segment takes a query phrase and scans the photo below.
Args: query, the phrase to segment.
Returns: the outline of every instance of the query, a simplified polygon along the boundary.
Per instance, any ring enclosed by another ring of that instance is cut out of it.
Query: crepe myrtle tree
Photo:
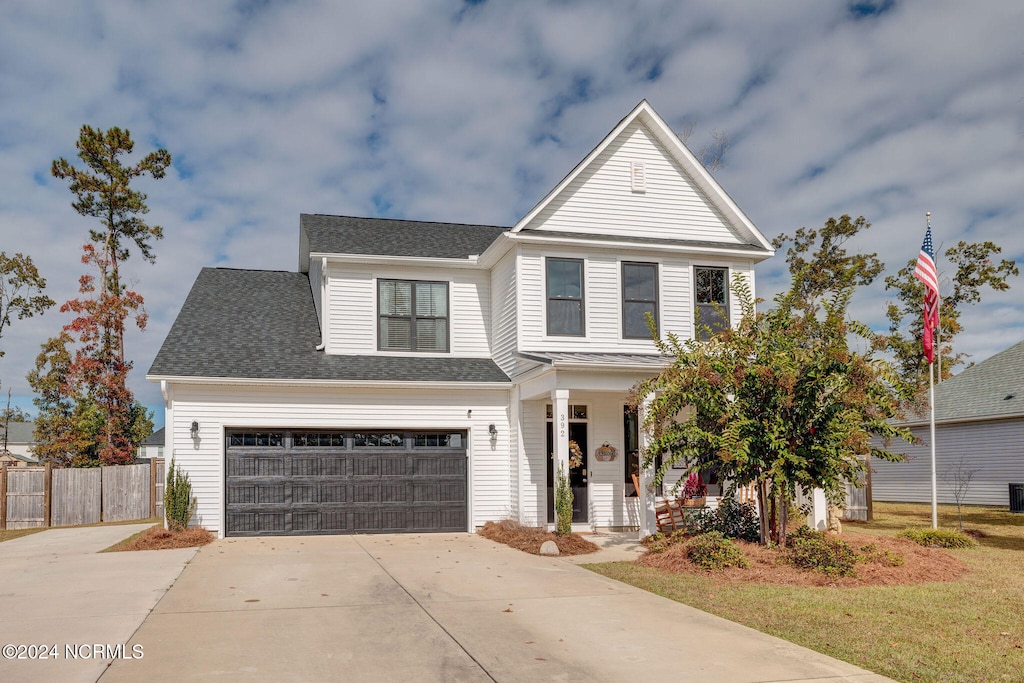
[[[789,505],[798,490],[808,495],[816,488],[823,489],[830,503],[842,504],[847,482],[857,482],[866,465],[866,455],[892,461],[903,456],[875,445],[873,437],[913,439],[911,432],[892,426],[890,419],[899,416],[907,391],[893,367],[880,356],[881,342],[867,327],[846,317],[852,285],[819,298],[820,304],[810,307],[802,293],[808,289],[799,270],[789,291],[777,296],[770,311],[757,312],[747,281],[738,275],[730,286],[743,314],[735,328],[722,330],[706,341],[681,340],[675,335],[655,339],[660,351],[673,360],[662,373],[636,386],[636,402],[646,404],[643,425],[652,438],[643,455],[643,465],[650,468],[659,454],[663,463],[654,476],[659,485],[673,465],[681,464],[695,472],[714,469],[734,487],[753,485],[758,492],[761,543],[786,541]],[[866,352],[852,350],[849,340],[866,341]]]

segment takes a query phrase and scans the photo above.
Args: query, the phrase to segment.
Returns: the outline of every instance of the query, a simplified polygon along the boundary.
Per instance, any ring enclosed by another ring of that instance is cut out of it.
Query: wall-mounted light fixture
[[[195,439],[198,438],[199,432],[199,424],[197,420],[193,420],[191,424],[190,432],[191,438]]]
[[[495,425],[496,424],[492,423],[488,425],[488,431],[490,435],[492,438],[496,438],[497,434],[497,430]]]

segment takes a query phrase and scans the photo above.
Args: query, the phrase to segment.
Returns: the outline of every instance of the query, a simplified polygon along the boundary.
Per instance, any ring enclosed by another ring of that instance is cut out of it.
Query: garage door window
[[[358,433],[354,434],[354,447],[359,448],[367,447],[372,448],[378,447],[383,448],[399,448],[403,447],[403,435],[398,433],[378,432],[372,433]]]
[[[296,447],[345,447],[345,438],[342,433],[296,432],[293,437],[293,445]]]
[[[462,448],[462,441],[461,434],[457,433],[450,434],[429,433],[425,434],[416,434],[414,437],[414,446],[419,447]]]
[[[252,432],[233,432],[230,436],[230,446],[258,447],[281,447],[283,444],[283,432],[264,432],[254,431]]]

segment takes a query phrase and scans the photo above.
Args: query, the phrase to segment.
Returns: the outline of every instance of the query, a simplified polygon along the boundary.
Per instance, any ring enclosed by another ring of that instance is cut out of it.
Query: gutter
[[[320,323],[321,339],[321,343],[315,347],[315,351],[323,351],[326,346],[326,338],[327,334],[326,329],[327,307],[327,256],[321,257],[321,275],[320,279],[321,295],[321,318]]]

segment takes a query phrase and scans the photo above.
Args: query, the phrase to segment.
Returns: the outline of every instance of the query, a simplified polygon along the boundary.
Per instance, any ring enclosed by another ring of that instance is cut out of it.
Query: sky
[[[849,248],[877,252],[892,274],[919,252],[929,211],[938,252],[962,240],[997,242],[1006,258],[1024,259],[1024,4],[1016,0],[879,0],[863,2],[692,0],[502,2],[448,0],[164,2],[117,0],[6,0],[0,4],[0,252],[30,254],[48,283],[46,293],[60,303],[77,296],[81,248],[93,223],[73,211],[67,183],[50,175],[52,160],[63,157],[80,166],[74,145],[81,125],[128,128],[136,142],[135,159],[160,147],[172,153],[173,165],[163,180],[141,179],[134,186],[148,195],[148,221],[165,229],[152,265],[134,254],[123,271],[145,299],[149,326],[125,338],[133,368],[129,386],[163,425],[161,392],[144,377],[200,269],[205,266],[297,270],[299,213],[318,213],[511,226],[531,209],[643,98],[677,131],[694,128],[686,144],[697,150],[721,130],[732,142],[715,177],[765,236],[820,226],[832,215],[864,215],[873,226]],[[976,362],[1024,339],[1024,282],[1015,277],[1008,292],[990,294],[963,315],[958,347]],[[0,378],[15,404],[34,413],[26,379],[41,345],[69,320],[55,308],[40,317],[13,321],[0,340]],[[880,282],[854,299],[852,315],[882,331],[887,294]],[[757,295],[768,298],[787,284],[784,259],[778,255],[757,268]]]

